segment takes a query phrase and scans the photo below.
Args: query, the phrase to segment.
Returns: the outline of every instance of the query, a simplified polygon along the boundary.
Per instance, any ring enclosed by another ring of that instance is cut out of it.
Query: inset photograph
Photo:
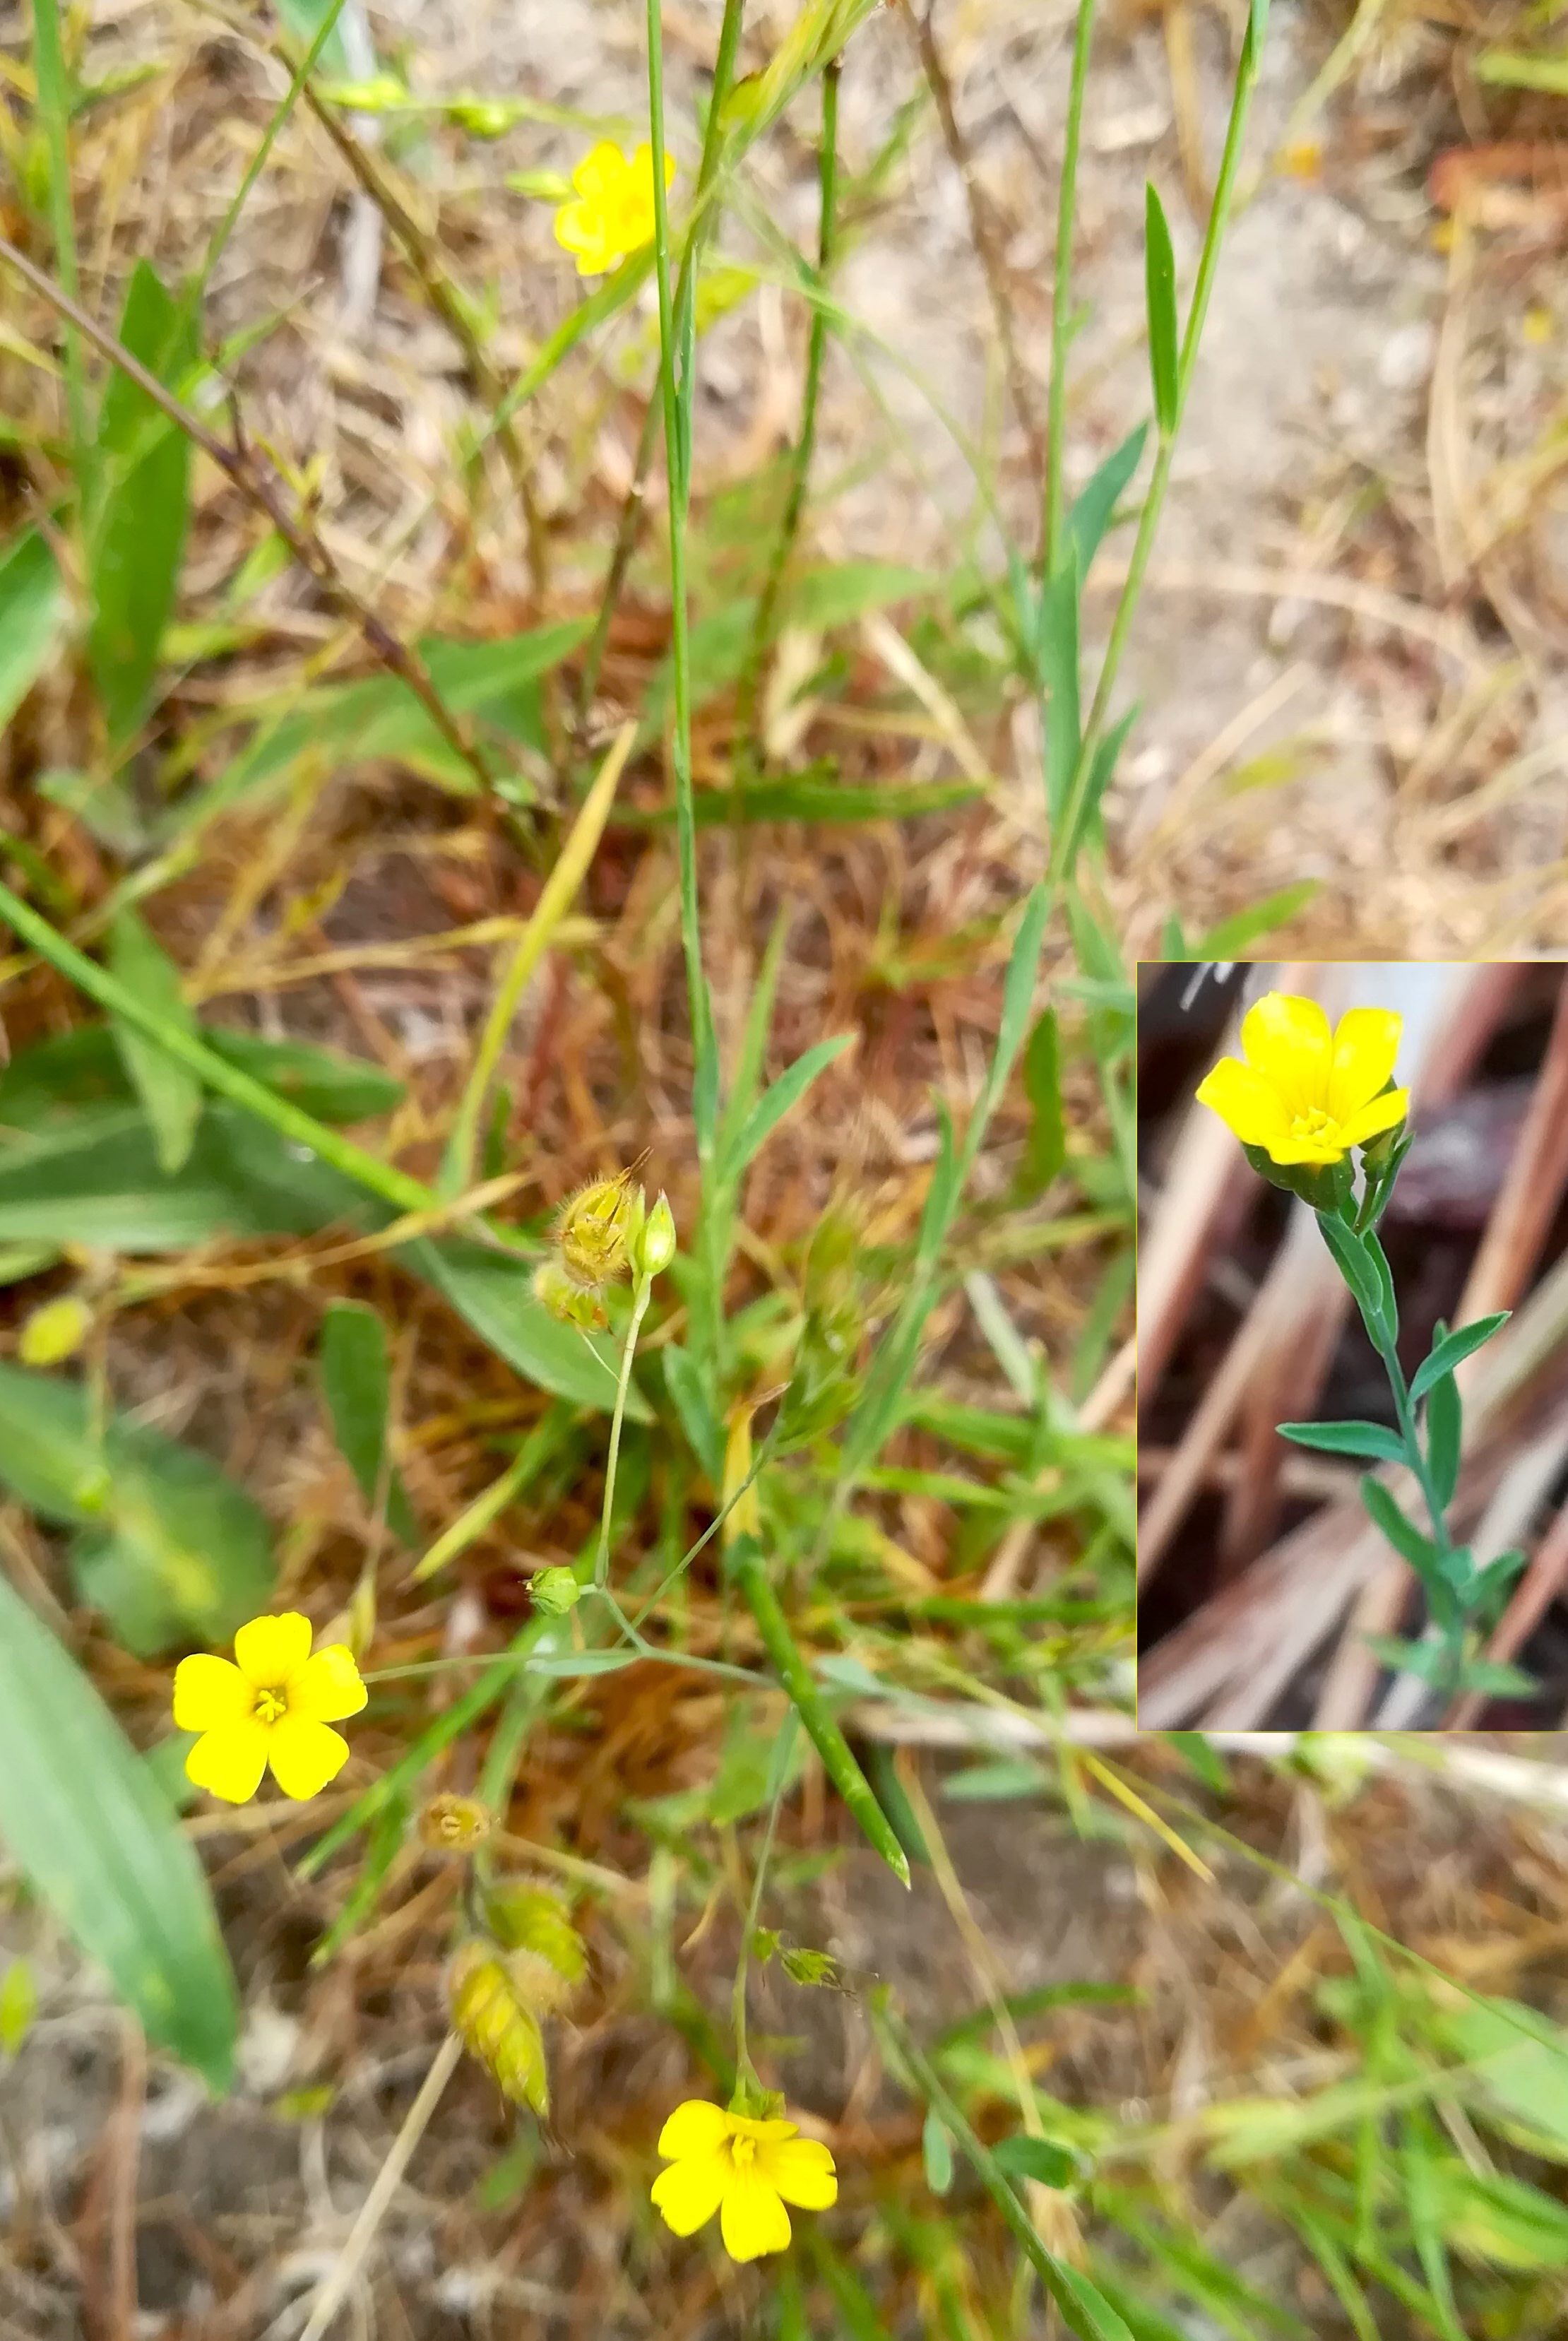
[[[1568,967],[1533,962],[1141,962],[1138,971],[1138,1720],[1140,1728],[1538,1730],[1562,1728],[1568,1696]]]

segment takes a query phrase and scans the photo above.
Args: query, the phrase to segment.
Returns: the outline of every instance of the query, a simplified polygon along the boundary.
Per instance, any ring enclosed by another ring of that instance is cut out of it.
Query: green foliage
[[[238,1995],[201,1868],[170,1807],[79,1667],[0,1577],[0,1838],[35,1890],[49,1903],[83,1952],[100,1964],[151,2037],[194,2067],[218,2094],[231,2086],[238,2017]]]
[[[31,527],[15,537],[0,555],[0,732],[4,732],[19,705],[47,668],[57,649],[66,617],[65,595],[54,554],[43,533]]]
[[[1146,185],[1146,302],[1151,374],[1156,420],[1162,438],[1175,432],[1179,413],[1180,399],[1174,255],[1163,206],[1152,181]]]
[[[335,1301],[323,1315],[320,1350],[322,1383],[338,1446],[349,1464],[368,1506],[384,1506],[386,1519],[394,1534],[406,1544],[416,1542],[418,1531],[400,1475],[389,1461],[391,1378],[386,1337],[380,1317],[366,1304]]]

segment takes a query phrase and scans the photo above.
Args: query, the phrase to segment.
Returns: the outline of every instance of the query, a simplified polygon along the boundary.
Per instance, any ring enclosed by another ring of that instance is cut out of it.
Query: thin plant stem
[[[1420,1445],[1409,1388],[1392,1342],[1378,1347],[1390,1383],[1407,1464],[1416,1479],[1431,1522],[1440,1561],[1454,1552],[1444,1513],[1426,1458]],[[1442,1639],[1442,1669],[1433,1688],[1444,1706],[1458,1689],[1464,1664],[1465,1619],[1464,1609],[1454,1589],[1438,1574],[1424,1583],[1429,1612]]]
[[[623,500],[617,533],[594,626],[585,655],[576,699],[575,727],[581,736],[597,685],[610,632],[639,534],[644,505],[645,486],[660,419],[660,400],[651,397],[644,412],[630,484]],[[680,316],[692,299],[710,194],[722,150],[724,109],[732,84],[742,24],[744,0],[726,0],[716,57],[693,209],[681,257],[675,296],[675,311]]]
[[[266,164],[276,141],[289,119],[308,80],[336,25],[347,0],[332,0],[302,60],[291,69],[290,86],[268,122],[260,143],[223,218],[210,242],[200,270],[194,275],[185,297],[185,307],[194,314],[245,204]]]
[[[787,1710],[771,1758],[767,1824],[755,1870],[743,1928],[732,1992],[732,2018],[738,2072],[742,2082],[749,2082],[760,2092],[761,2085],[749,2058],[747,2042],[747,1990],[753,1938],[760,1909],[761,1898],[795,1742],[799,1717],[792,1707]]]
[[[1245,133],[1256,79],[1265,9],[1254,6],[1243,45],[1223,155],[1203,244],[1178,366],[1175,412],[1168,430],[1161,433],[1152,479],[1142,508],[1136,536],[1063,810],[1050,845],[1049,876],[1057,880],[1070,872],[1089,808],[1088,799],[1097,751],[1140,596],[1168,484],[1176,440],[1190,388],[1226,229],[1232,208]]]
[[[1046,496],[1042,533],[1044,567],[1054,573],[1061,553],[1066,522],[1063,492],[1067,355],[1072,336],[1072,261],[1081,127],[1096,0],[1079,0],[1068,96],[1056,236],[1047,421]]]
[[[33,0],[34,56],[37,109],[42,118],[48,159],[50,222],[60,283],[72,304],[79,298],[79,274],[74,217],[69,130],[70,87],[62,43],[57,0]],[[64,336],[66,393],[75,459],[79,469],[85,458],[89,438],[79,321],[62,312],[65,329]],[[78,494],[85,484],[79,476]]]
[[[594,1572],[594,1584],[602,1589],[608,1583],[611,1528],[616,1479],[626,1397],[639,1331],[651,1295],[651,1279],[640,1277],[635,1289],[632,1311],[624,1343],[610,1435],[602,1514]]]
[[[751,761],[760,762],[760,744],[756,736],[760,682],[787,570],[799,533],[815,443],[819,401],[828,336],[828,313],[823,302],[812,304],[799,431],[793,454],[785,509],[764,586],[758,604],[738,699],[735,733]],[[825,292],[836,246],[838,105],[841,62],[836,57],[824,70],[819,154],[820,215],[816,283]]]

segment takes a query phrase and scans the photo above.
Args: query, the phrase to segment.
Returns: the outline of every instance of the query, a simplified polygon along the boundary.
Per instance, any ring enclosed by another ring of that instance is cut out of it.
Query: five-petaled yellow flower
[[[691,2235],[719,2211],[723,2246],[734,2260],[746,2261],[787,2248],[792,2234],[785,2202],[808,2209],[828,2209],[838,2198],[833,2157],[825,2145],[798,2136],[797,2125],[784,2119],[751,2120],[707,2101],[690,2100],[679,2106],[665,2123],[657,2149],[670,2164],[652,2185],[651,2198],[669,2226],[679,2236]]]
[[[578,164],[571,179],[576,198],[562,204],[555,215],[554,231],[558,243],[575,255],[580,276],[600,274],[616,267],[627,255],[651,242],[655,230],[655,197],[651,146],[641,143],[629,160],[615,144],[606,141],[596,145]],[[671,184],[677,165],[668,152],[664,158],[665,186]]]
[[[257,1618],[237,1629],[233,1661],[204,1653],[185,1658],[175,1670],[173,1716],[176,1727],[202,1734],[186,1757],[186,1774],[194,1783],[232,1804],[244,1802],[255,1794],[268,1766],[285,1796],[303,1801],[318,1794],[339,1772],[350,1754],[346,1740],[329,1725],[362,1710],[368,1698],[352,1655],[344,1644],[333,1644],[312,1654],[313,1628],[306,1616],[293,1612]]]
[[[1241,1042],[1245,1062],[1222,1058],[1199,1086],[1196,1099],[1215,1110],[1242,1142],[1259,1147],[1277,1164],[1330,1164],[1405,1120],[1409,1089],[1384,1090],[1394,1070],[1404,1020],[1393,1011],[1367,1008],[1348,1010],[1332,1032],[1324,1009],[1312,1000],[1271,991],[1257,1001],[1242,1022]]]

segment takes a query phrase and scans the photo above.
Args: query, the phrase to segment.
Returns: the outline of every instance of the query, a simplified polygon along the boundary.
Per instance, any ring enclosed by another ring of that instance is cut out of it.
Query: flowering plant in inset
[[[792,2230],[786,2206],[823,2210],[836,2203],[838,2187],[832,2154],[825,2145],[799,2136],[797,2125],[782,2117],[754,2118],[705,2100],[686,2100],[664,2123],[657,2151],[670,2165],[654,2180],[651,2200],[675,2235],[690,2236],[719,2212],[723,2246],[734,2260],[742,2262],[788,2248]]]
[[[653,162],[650,144],[638,145],[630,159],[610,141],[598,144],[577,165],[571,175],[573,198],[561,205],[553,227],[558,243],[575,256],[580,276],[606,274],[652,240],[655,230]],[[664,155],[664,179],[667,189],[676,174],[674,157]]]
[[[337,1775],[350,1755],[347,1741],[329,1726],[362,1709],[368,1696],[348,1646],[332,1644],[312,1654],[312,1623],[303,1614],[291,1612],[255,1618],[235,1632],[233,1660],[203,1653],[185,1658],[175,1670],[173,1718],[177,1728],[201,1734],[185,1759],[187,1777],[227,1802],[241,1803],[254,1796],[268,1767],[286,1797],[303,1801],[317,1795]]]
[[[1363,1499],[1373,1521],[1415,1572],[1426,1599],[1430,1631],[1416,1644],[1374,1637],[1378,1656],[1430,1683],[1444,1702],[1461,1689],[1498,1691],[1534,1688],[1519,1671],[1481,1659],[1478,1643],[1523,1562],[1523,1553],[1511,1549],[1479,1568],[1470,1547],[1454,1544],[1445,1518],[1458,1481],[1463,1410],[1454,1370],[1506,1321],[1504,1310],[1452,1332],[1439,1320],[1431,1350],[1407,1383],[1397,1352],[1399,1324],[1392,1272],[1376,1231],[1411,1141],[1405,1126],[1410,1093],[1393,1081],[1402,1029],[1401,1017],[1386,1009],[1351,1009],[1334,1030],[1316,1001],[1271,991],[1251,1008],[1242,1025],[1243,1061],[1223,1058],[1198,1086],[1197,1098],[1222,1116],[1261,1175],[1307,1201],[1389,1378],[1397,1428],[1366,1421],[1281,1423],[1279,1435],[1306,1448],[1409,1469],[1430,1522],[1430,1534],[1415,1527],[1383,1480],[1367,1472],[1361,1481]]]

